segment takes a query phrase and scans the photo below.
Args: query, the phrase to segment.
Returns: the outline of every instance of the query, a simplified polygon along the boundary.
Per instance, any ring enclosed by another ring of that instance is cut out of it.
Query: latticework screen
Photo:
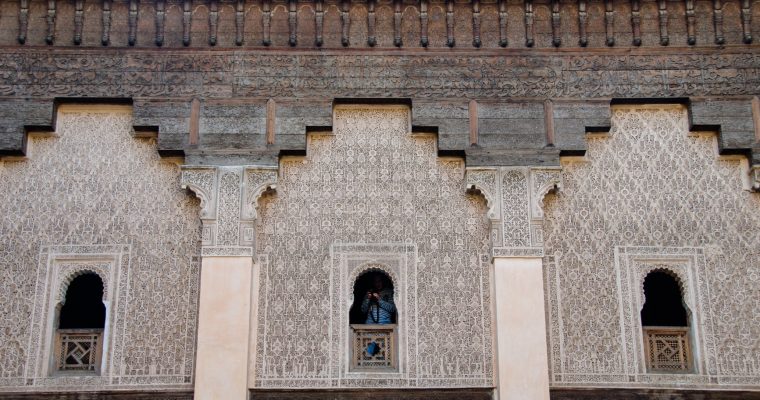
[[[647,369],[651,371],[666,372],[687,372],[691,370],[692,360],[689,342],[689,331],[688,327],[645,327],[643,330],[647,365]]]
[[[56,359],[58,371],[78,371],[97,372],[99,368],[101,351],[102,330],[59,330],[57,337],[57,346]]]
[[[395,324],[377,325],[355,324],[351,325],[352,339],[352,369],[359,369],[363,370],[370,369],[395,369],[396,367]]]

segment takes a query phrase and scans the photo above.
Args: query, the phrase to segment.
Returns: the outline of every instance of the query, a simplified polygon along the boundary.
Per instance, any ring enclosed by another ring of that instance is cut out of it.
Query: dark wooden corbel
[[[236,4],[235,13],[236,36],[235,41],[236,46],[242,46],[244,42],[245,20],[245,0],[237,0]]]
[[[632,36],[633,36],[632,43],[635,46],[641,46],[642,42],[641,37],[641,25],[640,4],[640,0],[631,0],[631,14]]]
[[[401,34],[402,14],[402,0],[394,0],[394,46],[401,47],[403,43]]]
[[[134,46],[136,42],[136,35],[138,15],[139,10],[138,5],[138,0],[129,0],[128,25],[128,43],[130,46]]]
[[[342,29],[342,35],[341,42],[342,46],[347,47],[350,45],[350,41],[349,37],[350,33],[350,0],[341,0],[340,6],[340,10]]]
[[[694,0],[685,0],[685,10],[687,30],[687,45],[696,45],[696,38],[695,25],[696,21],[695,2]]]
[[[45,40],[48,45],[52,45],[54,43],[55,35],[56,13],[56,0],[48,0],[48,6],[46,22],[47,22],[47,32]]]
[[[368,34],[367,43],[370,47],[374,47],[377,43],[376,38],[376,13],[375,15],[376,0],[368,0],[368,15],[367,20]]]
[[[473,38],[472,42],[473,46],[477,48],[481,47],[482,43],[481,38],[481,32],[480,9],[480,0],[472,0],[472,20]]]
[[[288,14],[289,36],[289,44],[292,48],[297,45],[297,15],[298,7],[297,0],[288,0]]]
[[[163,45],[164,41],[164,36],[166,12],[165,10],[166,4],[165,0],[156,0],[155,29],[156,29],[155,36],[155,44],[159,47]]]
[[[422,47],[426,47],[429,45],[428,30],[428,0],[420,0],[420,44]]]
[[[660,45],[665,46],[669,45],[668,24],[668,19],[667,0],[658,0],[658,13],[659,19],[660,41]]]
[[[606,37],[605,44],[610,47],[615,45],[614,19],[615,15],[613,0],[605,0],[605,31]]]
[[[551,0],[551,16],[552,38],[552,45],[555,47],[560,47],[561,43],[561,39],[560,34],[561,24],[560,5],[559,0]]]
[[[316,0],[315,5],[315,45],[320,48],[323,44],[323,23],[324,17],[323,0]]]
[[[110,42],[111,14],[112,0],[103,0],[102,5],[102,27],[101,44],[106,47]]]
[[[507,47],[508,43],[508,30],[507,32],[508,25],[508,21],[507,0],[498,0],[499,14],[499,28],[500,36],[499,45],[502,47]]]
[[[218,25],[219,15],[218,4],[218,0],[211,0],[209,6],[209,21],[208,19],[209,27],[209,36],[208,41],[209,45],[214,46],[217,44],[218,32]]]
[[[743,35],[743,43],[748,44],[752,44],[753,38],[751,32],[751,20],[752,16],[751,9],[751,0],[742,0],[741,7],[741,15]]]
[[[713,0],[713,19],[715,34],[715,44],[721,45],[725,44],[725,40],[723,26],[723,19],[722,0]]]
[[[76,45],[80,45],[82,41],[82,35],[84,19],[84,12],[83,8],[84,4],[84,0],[75,0],[74,28],[74,34],[73,43]]]
[[[262,44],[265,46],[271,46],[271,35],[270,37],[271,29],[271,0],[262,0],[262,19],[263,33]]]
[[[192,0],[183,0],[183,46],[189,46],[191,42],[191,35],[192,13]]]
[[[447,35],[447,39],[446,43],[448,47],[454,47],[455,45],[454,26],[455,22],[454,13],[454,0],[446,0],[446,19]]]
[[[526,41],[525,43],[527,47],[533,47],[535,43],[534,38],[534,18],[533,5],[532,0],[524,0],[524,11],[525,31]]]
[[[579,0],[578,5],[579,14],[578,12],[579,21],[579,45],[582,47],[586,47],[588,44],[588,23],[587,0]]]

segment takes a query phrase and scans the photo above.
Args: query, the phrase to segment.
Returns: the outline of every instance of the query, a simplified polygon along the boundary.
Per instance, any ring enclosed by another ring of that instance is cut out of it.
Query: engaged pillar
[[[248,396],[250,365],[256,365],[252,360],[257,325],[254,299],[257,293],[257,275],[253,261],[254,251],[256,208],[258,199],[264,192],[274,190],[278,169],[262,167],[244,167],[182,166],[182,187],[193,191],[201,201],[202,236],[200,293],[194,389],[194,400],[246,400]]]

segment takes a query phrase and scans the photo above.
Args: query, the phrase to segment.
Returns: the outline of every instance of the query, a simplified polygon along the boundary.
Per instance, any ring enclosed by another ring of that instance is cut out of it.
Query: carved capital
[[[229,248],[236,254],[252,254],[255,237],[254,224],[257,214],[256,209],[258,199],[263,193],[274,190],[278,174],[277,167],[236,166],[232,167],[200,166],[182,166],[182,188],[191,190],[201,201],[200,217],[203,224],[202,243],[205,255],[229,255]],[[221,248],[227,249],[220,253]]]
[[[509,254],[542,254],[543,242],[543,200],[548,193],[556,191],[561,187],[561,171],[559,167],[543,167],[539,168],[523,167],[472,167],[466,169],[466,188],[468,192],[483,195],[487,201],[489,218],[492,224],[492,240],[494,248],[494,256]],[[517,252],[512,250],[521,249]]]

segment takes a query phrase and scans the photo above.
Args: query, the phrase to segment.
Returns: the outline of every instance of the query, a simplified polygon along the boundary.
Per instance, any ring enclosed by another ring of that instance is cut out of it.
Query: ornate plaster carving
[[[278,173],[278,167],[239,166],[231,167],[207,166],[182,166],[182,174],[181,187],[192,191],[201,201],[200,217],[203,223],[202,242],[203,246],[202,254],[208,256],[251,255],[253,243],[255,239],[254,222],[257,216],[257,206],[258,200],[264,192],[275,191]]]
[[[562,186],[560,168],[512,167],[472,167],[466,169],[466,191],[482,194],[486,200],[489,208],[487,214],[492,223],[492,237],[494,249],[493,256],[519,256],[526,257],[543,255],[543,200],[548,193],[559,190]]]

